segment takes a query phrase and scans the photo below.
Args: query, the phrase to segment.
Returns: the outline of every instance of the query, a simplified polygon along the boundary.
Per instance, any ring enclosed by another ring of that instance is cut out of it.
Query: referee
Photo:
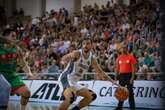
[[[117,74],[117,79],[119,80],[119,84],[122,86],[124,86],[128,88],[129,92],[129,100],[130,110],[135,110],[135,103],[133,89],[133,84],[135,73],[135,68],[136,60],[134,56],[128,52],[128,47],[127,45],[123,45],[120,50],[121,52],[121,54],[117,57],[116,62],[116,66],[115,70]],[[120,101],[119,100],[118,105],[115,109],[116,110],[122,110],[124,101]]]

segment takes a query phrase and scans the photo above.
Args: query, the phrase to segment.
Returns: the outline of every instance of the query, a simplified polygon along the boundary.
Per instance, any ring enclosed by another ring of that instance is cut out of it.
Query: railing
[[[165,75],[162,73],[157,73],[154,72],[150,73],[145,73],[147,74],[140,73],[136,73],[135,75],[135,79],[138,80],[165,80],[165,79],[163,79]],[[57,80],[59,76],[61,73],[35,73],[35,78],[33,79],[37,79],[52,80]],[[85,74],[84,74],[83,78],[80,80],[92,80],[96,78],[96,74],[93,72],[89,72]],[[107,73],[113,80],[116,76],[117,75],[113,72],[109,72],[111,73]],[[26,75],[25,73],[19,73],[23,80],[24,79],[29,79]]]

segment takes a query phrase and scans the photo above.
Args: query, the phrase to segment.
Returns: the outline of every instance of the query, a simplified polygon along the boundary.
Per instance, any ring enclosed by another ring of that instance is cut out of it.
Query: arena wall
[[[135,81],[134,86],[134,92],[136,104],[136,107],[141,108],[149,108],[162,109],[163,107],[163,102],[165,98],[165,86],[163,85],[164,81],[152,81],[138,80],[140,81]],[[38,102],[55,103],[60,103],[63,99],[62,95],[61,97],[62,88],[59,86],[57,81],[49,80],[24,80],[27,86],[30,88],[31,92],[31,96],[30,101]],[[96,93],[98,97],[97,98],[91,105],[102,106],[116,106],[118,101],[117,100],[114,96],[114,92],[116,88],[111,82],[105,81],[91,80],[93,81],[80,81],[79,83],[87,87],[92,90]],[[10,100],[18,100],[21,98],[15,95],[10,97]],[[129,106],[128,101],[127,99],[124,104],[125,108]],[[75,102],[75,104],[79,102],[82,97],[78,97]]]

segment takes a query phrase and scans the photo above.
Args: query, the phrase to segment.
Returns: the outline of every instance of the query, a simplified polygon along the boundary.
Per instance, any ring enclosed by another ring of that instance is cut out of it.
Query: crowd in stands
[[[38,17],[30,19],[23,21],[19,20],[5,26],[4,31],[11,27],[16,32],[12,35],[18,38],[17,39],[21,41],[26,49],[24,55],[30,66],[33,73],[36,74],[48,73],[53,74],[61,72],[60,60],[62,56],[80,47],[83,37],[91,37],[93,40],[93,51],[98,59],[98,63],[100,64],[104,71],[109,72],[114,72],[115,65],[115,61],[117,57],[120,53],[120,49],[123,44],[127,44],[130,53],[131,53],[136,57],[137,61],[137,73],[144,73],[138,78],[145,79],[149,79],[151,80],[155,78],[151,76],[144,76],[150,73],[160,73],[160,53],[159,42],[161,37],[160,24],[160,17],[161,13],[160,11],[159,2],[152,3],[146,0],[132,5],[127,6],[123,5],[116,4],[110,5],[110,2],[107,2],[107,4],[100,7],[95,3],[94,5],[85,5],[82,11],[75,13],[71,14],[64,8],[57,10],[51,10],[50,12],[46,12],[42,17]],[[18,66],[17,72],[22,73],[22,69]],[[24,13],[22,12],[21,16],[24,16]],[[93,70],[89,70],[90,73]],[[19,14],[16,16],[20,16]]]

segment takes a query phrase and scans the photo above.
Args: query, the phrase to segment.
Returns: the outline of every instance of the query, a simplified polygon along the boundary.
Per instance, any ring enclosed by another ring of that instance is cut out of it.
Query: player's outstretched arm
[[[34,76],[31,71],[30,65],[29,67],[27,60],[26,62],[22,54],[22,52],[23,52],[21,48],[17,46],[17,51],[18,55],[17,64],[21,66],[19,67],[22,67],[23,71],[25,72],[27,76],[32,77]]]
[[[92,66],[94,69],[96,73],[96,75],[97,73],[99,77],[100,75],[101,79],[103,78],[105,80],[111,81],[112,83],[113,84],[119,86],[121,85],[117,84],[115,80],[114,80],[105,73],[101,68],[97,62],[95,58],[93,58],[92,61]]]
[[[60,63],[61,63],[62,68],[65,68],[69,62],[69,61],[78,59],[79,57],[79,53],[80,55],[79,51],[76,50],[63,56]]]

